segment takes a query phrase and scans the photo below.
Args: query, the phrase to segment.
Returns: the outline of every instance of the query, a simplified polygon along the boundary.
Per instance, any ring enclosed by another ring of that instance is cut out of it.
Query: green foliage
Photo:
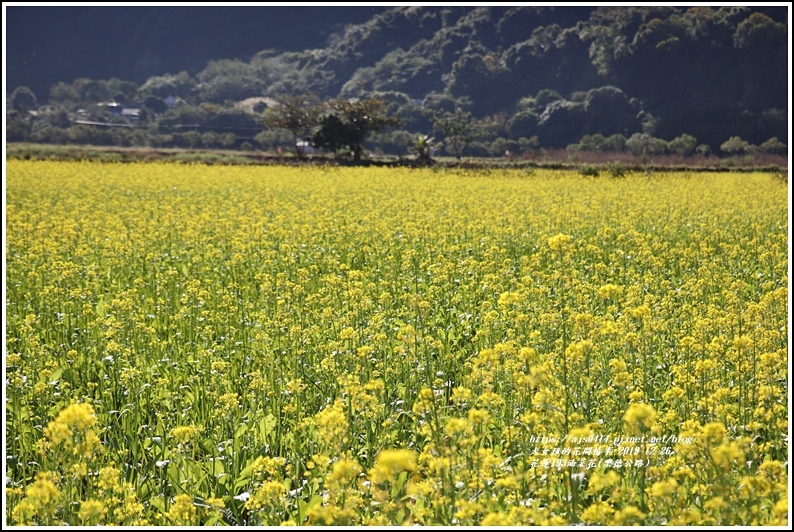
[[[187,72],[183,71],[176,75],[170,74],[149,77],[145,83],[140,88],[141,94],[155,96],[161,98],[165,98],[169,96],[178,97],[185,99],[192,99],[192,92],[196,86],[196,82]]]
[[[669,142],[668,145],[670,152],[678,155],[689,156],[695,153],[697,145],[697,138],[687,134],[682,134],[681,136],[677,137]]]
[[[788,150],[787,145],[779,140],[777,137],[773,137],[762,143],[758,148],[758,150],[763,153],[768,153],[772,154],[783,155],[787,154]]]
[[[584,108],[587,122],[586,127],[589,132],[595,132],[606,135],[637,131],[639,125],[636,117],[637,111],[631,104],[625,93],[619,88],[612,86],[603,86],[587,92],[584,101]]]
[[[435,139],[427,135],[418,135],[414,141],[413,148],[417,155],[418,160],[422,162],[431,162],[431,151]]]
[[[519,147],[519,143],[516,141],[511,139],[507,139],[503,137],[497,137],[488,144],[488,155],[494,157],[509,157],[518,151]]]
[[[568,151],[596,152],[600,152],[604,150],[605,138],[601,133],[597,133],[593,135],[584,135],[579,142],[580,143],[567,147]]]
[[[700,144],[702,145],[698,145],[696,149],[696,153],[702,156],[706,157],[711,155],[712,151],[710,146],[706,144]]]
[[[210,109],[196,110],[203,102],[231,108],[245,98],[282,95],[319,102],[344,97],[387,101],[386,115],[400,120],[409,137],[432,129],[456,158],[478,138],[484,141],[473,151],[502,155],[501,144],[537,136],[546,148],[574,145],[581,151],[614,152],[628,150],[626,138],[640,132],[658,140],[633,139],[630,152],[654,154],[666,151],[689,156],[697,149],[691,139],[716,147],[730,134],[758,145],[773,136],[788,144],[788,118],[787,55],[787,22],[785,9],[745,7],[610,6],[572,10],[525,6],[453,7],[412,6],[389,9],[330,38],[327,46],[300,52],[281,52],[262,35],[263,50],[248,56],[251,60],[219,59],[188,71],[150,76],[143,84],[117,79],[78,79],[49,85],[49,103],[71,116],[87,120],[114,120],[94,104],[114,101],[142,106],[140,123],[167,135],[188,126],[252,137],[260,132],[264,103],[252,111],[256,119]],[[290,104],[265,112],[265,125],[291,132],[294,141],[311,136],[319,125],[319,115],[304,119],[290,114]],[[472,132],[444,136],[433,115],[454,114],[458,108],[470,113]],[[42,102],[24,104],[21,93],[8,99],[13,111],[29,110]],[[29,135],[39,138],[59,138],[60,132],[34,125]],[[175,96],[186,110],[164,109],[164,98]],[[494,127],[489,132],[478,131],[475,118]],[[312,115],[312,105],[291,106]],[[379,138],[381,149],[398,144]],[[113,133],[126,143],[135,136]],[[146,57],[126,54],[145,64]],[[665,148],[658,138],[673,139]],[[713,124],[732,124],[728,131]],[[7,114],[7,125],[19,117]],[[401,154],[414,140],[400,146]]]
[[[651,136],[651,135],[644,133],[634,133],[626,142],[626,149],[634,155],[660,155],[668,152],[668,145],[666,141]]]
[[[614,134],[604,139],[602,146],[602,150],[606,152],[624,152],[626,148],[627,139],[623,135],[619,134]]]
[[[521,153],[532,153],[536,152],[540,148],[540,144],[538,136],[533,136],[528,138],[526,137],[520,137],[518,140],[518,148]]]
[[[168,109],[167,103],[157,96],[151,95],[144,100],[143,105],[147,110],[157,115],[165,113]]]
[[[298,157],[302,157],[304,154],[298,143],[298,140],[307,137],[318,122],[322,108],[317,99],[309,95],[287,95],[276,98],[277,105],[268,109],[264,122],[269,127],[288,131],[292,134],[293,146]]]
[[[738,25],[734,34],[734,43],[737,48],[755,48],[761,50],[765,50],[774,49],[780,46],[785,46],[787,39],[787,33],[785,24],[775,22],[768,16],[762,13],[754,12]]]
[[[479,136],[479,132],[470,112],[458,108],[452,112],[442,111],[436,112],[433,116],[433,121],[434,127],[444,135],[444,141],[446,149],[452,153],[460,161],[464,149]]]
[[[16,119],[7,124],[6,131],[6,140],[10,142],[24,142],[30,140],[31,136],[31,127],[28,121],[20,119]]]
[[[737,136],[733,136],[720,145],[721,152],[731,155],[738,155],[750,153],[754,147],[748,142]]]
[[[343,148],[348,148],[354,161],[360,161],[363,154],[363,143],[369,133],[383,130],[387,128],[401,125],[399,120],[386,114],[386,105],[383,100],[372,98],[355,101],[340,99],[333,100],[326,105],[327,114],[323,119],[319,130],[312,138],[312,143],[319,148],[329,150],[338,155]]]
[[[580,138],[586,127],[587,117],[584,104],[565,100],[559,100],[547,105],[539,117],[538,124],[539,134],[545,145],[556,147],[565,146],[569,138]]]
[[[189,148],[196,148],[201,144],[202,140],[202,136],[199,132],[195,131],[187,131],[181,135],[183,140]]]
[[[19,86],[11,94],[10,99],[11,105],[13,109],[22,114],[29,112],[27,111],[35,110],[37,106],[37,100],[36,96],[30,88],[23,86]]]
[[[254,140],[264,149],[273,149],[279,147],[285,147],[294,146],[294,143],[291,134],[285,130],[264,130],[255,135]]]
[[[628,172],[628,170],[625,165],[617,161],[613,161],[604,165],[604,169],[609,173],[611,177],[616,178],[622,178],[626,176]]]
[[[220,103],[228,100],[237,101],[250,97],[263,95],[264,84],[251,64],[237,60],[220,60],[209,62],[206,68],[197,75],[198,83],[197,88],[200,99],[213,102]]]

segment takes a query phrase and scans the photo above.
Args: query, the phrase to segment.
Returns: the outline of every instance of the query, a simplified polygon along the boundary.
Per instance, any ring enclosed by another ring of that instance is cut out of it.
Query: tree
[[[759,152],[783,155],[787,153],[788,149],[786,144],[782,142],[776,137],[773,137],[762,143],[759,147]]]
[[[12,93],[10,98],[13,109],[17,111],[21,114],[24,114],[31,110],[34,110],[37,106],[37,99],[32,90],[25,86],[18,86]]]
[[[588,91],[584,102],[584,110],[586,114],[586,129],[591,133],[600,133],[604,135],[633,132],[637,130],[639,126],[636,116],[636,112],[623,91],[613,86],[604,86]]]
[[[656,138],[646,133],[634,133],[626,142],[626,149],[634,155],[660,155],[665,153],[668,149],[668,143],[661,139]]]
[[[327,104],[328,113],[323,120],[321,127],[312,139],[312,145],[322,149],[330,149],[336,154],[344,147],[349,148],[355,162],[361,161],[363,153],[363,143],[369,133],[381,131],[389,127],[402,125],[398,118],[387,116],[385,101],[374,98],[362,99],[364,100],[353,101],[341,99],[333,100]]]
[[[478,136],[477,126],[470,113],[459,108],[453,112],[443,111],[434,114],[433,121],[434,127],[442,132],[445,137],[445,145],[455,156],[459,160],[461,159],[463,150],[469,144]]]
[[[328,115],[322,119],[321,126],[311,139],[312,145],[318,148],[331,151],[336,155],[346,145],[346,141],[348,134],[346,127],[342,120],[336,115]]]
[[[669,142],[668,145],[671,152],[679,155],[688,156],[694,154],[697,146],[697,141],[695,137],[685,133],[674,139]]]
[[[6,131],[6,140],[9,142],[21,142],[30,140],[31,132],[31,126],[29,122],[25,120],[17,119],[8,123]]]
[[[720,149],[723,153],[730,154],[744,154],[752,151],[753,147],[750,143],[742,139],[738,136],[732,136],[722,144],[721,143]]]
[[[299,158],[304,157],[302,147],[298,145],[298,140],[308,136],[311,130],[317,125],[322,108],[318,102],[312,97],[306,95],[290,96],[276,98],[278,105],[267,109],[267,114],[265,118],[265,125],[274,128],[287,130],[292,134],[293,140],[292,144]]]
[[[167,105],[161,98],[151,95],[153,96],[147,96],[143,104],[145,108],[151,111],[155,115],[159,115],[165,113],[168,109]]]
[[[179,97],[183,99],[188,99],[192,97],[193,90],[196,86],[196,82],[190,76],[187,72],[183,71],[176,75],[168,74],[160,76],[151,76],[140,88],[141,94],[156,96],[160,98],[167,98],[168,96]]]

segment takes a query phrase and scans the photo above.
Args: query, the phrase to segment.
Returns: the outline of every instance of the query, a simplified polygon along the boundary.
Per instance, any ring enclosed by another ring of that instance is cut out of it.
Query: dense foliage
[[[279,52],[272,47],[252,53],[247,60],[212,58],[203,67],[174,73],[154,72],[140,85],[115,78],[65,80],[51,87],[48,105],[32,118],[27,111],[48,95],[16,91],[8,114],[9,140],[193,146],[201,144],[193,133],[234,133],[236,147],[243,143],[269,149],[284,140],[263,128],[262,109],[278,100],[311,96],[324,100],[377,98],[384,101],[403,127],[373,137],[369,148],[404,154],[418,134],[441,135],[431,118],[435,112],[469,112],[477,131],[477,142],[467,142],[466,154],[489,155],[519,150],[520,140],[537,138],[536,144],[545,148],[564,148],[579,143],[584,136],[622,137],[621,147],[637,134],[660,142],[643,141],[642,153],[668,152],[685,154],[715,152],[733,135],[755,148],[772,139],[788,145],[788,36],[786,7],[679,7],[669,6],[574,8],[534,7],[411,7],[381,9],[367,22],[350,25],[332,36],[325,47]],[[135,122],[113,115],[106,102],[137,104],[141,119]],[[109,123],[105,131],[91,133],[61,126],[65,113],[74,121]],[[458,142],[443,144],[448,154],[461,156]],[[201,139],[206,147],[218,147],[218,139],[210,135]],[[666,144],[685,135],[688,139],[670,147]]]

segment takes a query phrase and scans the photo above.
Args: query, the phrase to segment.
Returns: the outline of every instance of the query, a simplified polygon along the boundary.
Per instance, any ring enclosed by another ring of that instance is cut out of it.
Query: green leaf
[[[322,504],[322,495],[316,494],[311,497],[308,501],[298,500],[298,520],[297,525],[302,525],[305,520],[308,510],[309,510]]]
[[[49,376],[48,383],[51,384],[56,384],[59,380],[63,373],[63,368],[56,368],[56,369],[52,371],[51,375]]]
[[[103,296],[99,296],[99,297],[96,304],[95,311],[97,316],[101,318],[105,317],[106,313],[106,304]]]
[[[275,416],[271,413],[259,420],[259,437],[261,441],[265,441],[267,437],[275,428],[277,424],[277,420]]]

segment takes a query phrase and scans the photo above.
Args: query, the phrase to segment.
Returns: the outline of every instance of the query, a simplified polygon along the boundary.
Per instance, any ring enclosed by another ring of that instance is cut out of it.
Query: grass
[[[570,152],[563,150],[551,150],[516,157],[468,158],[458,160],[453,157],[439,156],[432,161],[435,166],[446,168],[527,168],[580,170],[590,168],[604,171],[604,175],[610,175],[612,167],[621,166],[632,171],[654,171],[658,172],[685,171],[713,172],[732,171],[744,172],[753,171],[775,172],[781,175],[787,174],[788,160],[785,156],[762,154],[733,157],[658,155],[643,157],[622,153],[608,153]],[[312,155],[300,160],[292,154],[283,155],[261,151],[219,150],[170,148],[166,149],[138,147],[78,146],[23,143],[8,143],[6,150],[6,160],[94,161],[99,162],[199,162],[204,164],[241,165],[255,164],[260,165],[353,164],[335,160],[332,156]],[[358,164],[365,166],[414,167],[418,165],[414,157],[374,156]]]

